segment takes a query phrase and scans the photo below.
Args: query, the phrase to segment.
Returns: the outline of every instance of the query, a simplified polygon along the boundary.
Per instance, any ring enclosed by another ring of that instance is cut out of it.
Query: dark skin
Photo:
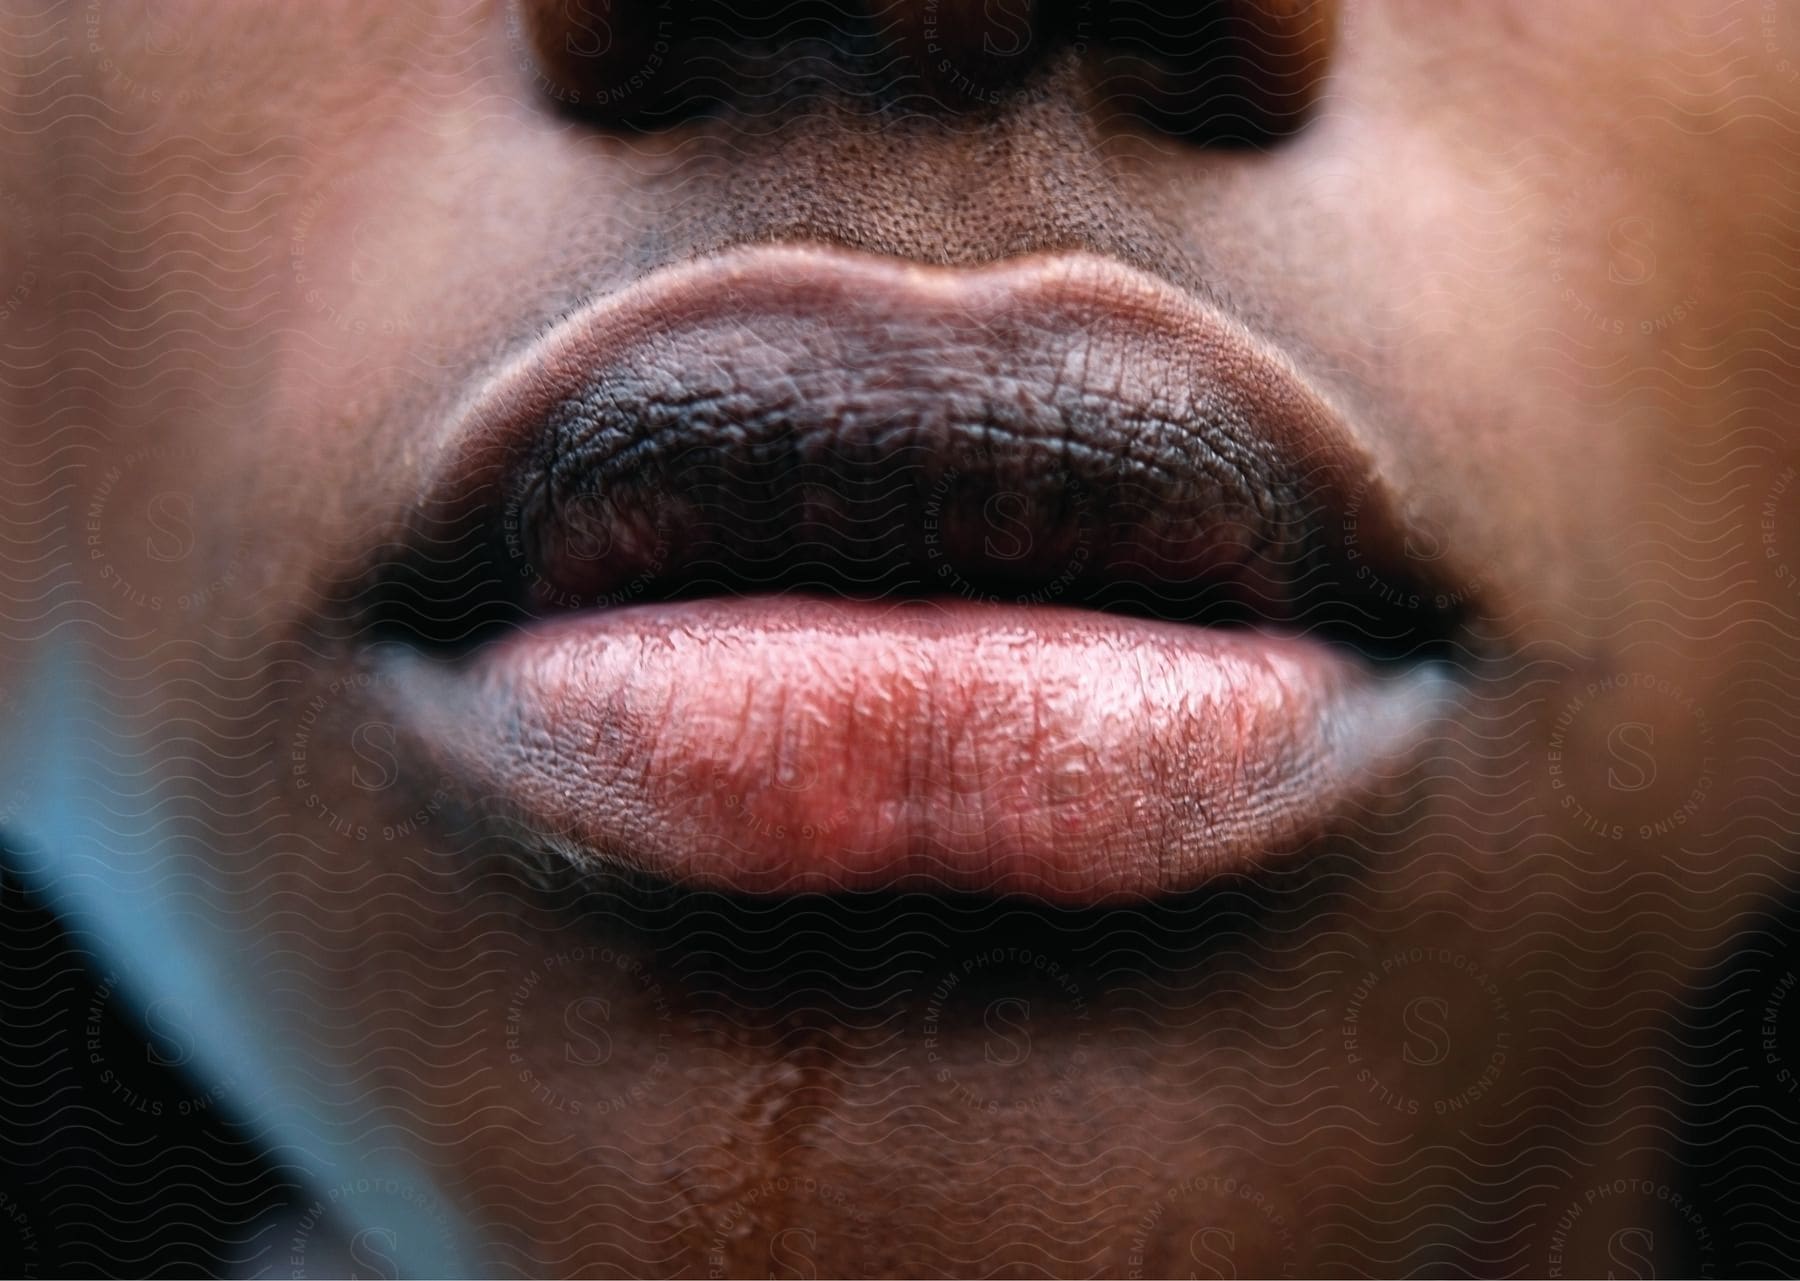
[[[1800,339],[1792,136],[1800,121],[1800,15],[1762,3],[1522,5],[1366,0],[1342,15],[1322,99],[1306,128],[1261,152],[1198,144],[1094,94],[1082,55],[1053,48],[993,106],[883,114],[849,88],[632,130],[560,110],[504,4],[155,5],[103,2],[60,19],[62,84],[26,49],[0,55],[20,120],[5,142],[7,183],[37,215],[0,224],[36,277],[0,331],[16,370],[4,393],[39,531],[57,529],[97,703],[139,735],[152,796],[210,832],[209,874],[236,929],[272,943],[289,1037],[330,1044],[488,1246],[482,1269],[557,1274],[979,1275],[1370,1272],[1599,1273],[1626,1247],[1694,1266],[1721,1227],[1666,1216],[1672,1170],[1658,1046],[1679,1035],[1701,977],[1792,877],[1777,837],[1794,791],[1796,685],[1786,674],[1800,554],[1793,352]],[[949,265],[1071,247],[1117,256],[1229,304],[1359,415],[1470,610],[1473,706],[1381,805],[1276,869],[1124,912],[915,897],[773,905],[589,880],[515,848],[432,762],[397,749],[361,671],[343,587],[417,498],[449,414],[496,359],[574,305],[658,267],[726,246],[809,240]],[[25,688],[50,650],[35,578],[6,605],[5,681]]]

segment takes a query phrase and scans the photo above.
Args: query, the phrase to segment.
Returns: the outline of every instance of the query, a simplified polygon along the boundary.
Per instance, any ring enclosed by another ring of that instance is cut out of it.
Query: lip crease
[[[672,882],[760,894],[941,886],[1084,904],[1188,889],[1220,873],[1247,871],[1313,835],[1400,768],[1442,712],[1450,681],[1434,663],[1380,665],[1303,631],[1196,625],[1071,607],[1045,592],[943,591],[997,565],[969,528],[919,552],[923,511],[940,531],[999,493],[1034,538],[1024,587],[1069,563],[1071,529],[1081,527],[1084,576],[1168,589],[1221,581],[1254,594],[1271,564],[1292,572],[1302,519],[1355,502],[1366,536],[1399,542],[1398,507],[1358,438],[1282,357],[1199,299],[1114,260],[1068,253],[969,269],[929,267],[833,249],[764,245],[657,271],[565,320],[481,388],[444,447],[433,504],[444,512],[507,505],[548,580],[590,606],[539,618],[451,660],[404,648],[380,656],[394,680],[396,724],[477,801],[576,862],[631,866]],[[739,592],[747,565],[819,568],[835,554],[857,588],[834,600],[790,572],[778,591]],[[893,549],[936,594],[884,599],[880,566]],[[659,573],[700,598],[620,602],[620,587]],[[571,555],[599,532],[604,555]]]

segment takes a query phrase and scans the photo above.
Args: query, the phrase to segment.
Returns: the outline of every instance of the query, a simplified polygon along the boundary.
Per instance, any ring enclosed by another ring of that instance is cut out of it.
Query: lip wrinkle
[[[1138,622],[1065,610],[923,603],[906,608],[763,599],[626,607],[594,621],[571,615],[504,642],[471,660],[481,676],[415,655],[391,665],[396,720],[435,745],[439,759],[481,795],[506,798],[524,828],[562,848],[634,851],[634,861],[678,882],[764,893],[925,886],[1021,892],[1059,901],[1096,902],[1185,888],[1219,871],[1248,868],[1307,833],[1320,811],[1338,806],[1423,725],[1441,688],[1428,672],[1367,680],[1350,661],[1303,642]],[[1055,785],[1061,765],[1092,762],[1094,787],[1077,797],[1079,826]],[[806,787],[779,788],[782,750],[811,763]],[[874,714],[853,714],[877,690]]]
[[[904,471],[920,493],[953,477],[978,490],[1040,493],[1047,505],[1087,502],[1102,539],[1080,591],[1091,592],[1114,580],[1160,589],[1164,575],[1233,581],[1254,564],[1274,564],[1280,581],[1301,558],[1300,539],[1330,540],[1330,515],[1355,503],[1360,540],[1371,561],[1391,563],[1399,512],[1363,441],[1286,358],[1204,303],[1118,262],[1080,254],[1009,261],[978,269],[928,267],[830,249],[766,245],[660,271],[581,310],[487,382],[438,451],[439,482],[425,506],[442,524],[513,491],[527,560],[556,584],[555,599],[603,601],[648,572],[672,584],[697,563],[743,577],[758,568],[741,557],[797,535],[767,510],[746,530],[745,494],[796,481],[768,469],[773,444],[790,467],[814,468],[836,479],[804,514],[821,550],[849,565],[892,537],[852,501],[877,481]],[[554,549],[571,527],[597,523],[632,554],[565,572]],[[646,545],[670,525],[682,529],[674,567],[656,563]],[[1043,489],[1045,475],[1066,477],[1070,489]],[[904,449],[912,462],[885,470],[890,454]]]

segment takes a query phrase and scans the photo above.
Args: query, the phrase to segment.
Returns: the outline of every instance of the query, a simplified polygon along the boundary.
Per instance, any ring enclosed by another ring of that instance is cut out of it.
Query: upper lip
[[[477,621],[680,594],[796,587],[862,594],[989,594],[1150,612],[1183,621],[1238,621],[1331,632],[1382,658],[1438,646],[1454,622],[1431,609],[1432,593],[1395,590],[1422,577],[1406,557],[1403,511],[1367,444],[1282,353],[1194,294],[1114,259],[1079,252],[1015,259],[976,269],[936,267],[819,246],[764,244],[660,269],[579,309],[486,379],[458,419],[435,466],[427,560],[465,590],[474,577],[444,573],[446,528],[478,547],[490,601],[459,590],[450,617],[416,629],[457,640]],[[415,590],[395,612],[412,622],[431,610]]]

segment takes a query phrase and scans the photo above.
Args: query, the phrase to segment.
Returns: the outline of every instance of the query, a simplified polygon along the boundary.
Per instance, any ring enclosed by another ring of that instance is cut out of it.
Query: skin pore
[[[1314,115],[1292,136],[1246,150],[1177,135],[1095,86],[1096,52],[1064,40],[992,103],[897,107],[823,73],[807,93],[756,90],[668,124],[613,124],[559,108],[516,13],[498,0],[240,5],[218,0],[96,0],[54,12],[10,4],[0,222],[0,338],[19,565],[0,610],[0,730],[11,760],[31,751],[30,689],[72,663],[84,703],[72,750],[122,846],[153,830],[186,849],[196,917],[227,922],[268,1001],[259,1030],[336,1066],[372,1133],[413,1153],[492,1271],[583,1275],[1286,1274],[1436,1270],[1587,1276],[1634,1250],[1666,1268],[1712,1269],[1730,1211],[1676,1196],[1674,1113],[1698,1044],[1753,1047],[1755,1027],[1709,1027],[1703,982],[1748,920],[1789,891],[1800,569],[1795,136],[1800,123],[1800,13],[1773,0],[1489,4],[1466,0],[1345,0]],[[398,735],[348,584],[403,530],[474,387],[559,317],[662,266],[774,240],[964,267],[1059,250],[1112,256],[1217,303],[1290,358],[1353,422],[1407,511],[1411,556],[1466,616],[1467,705],[1375,803],[1276,866],[1131,909],[895,894],[773,903],[573,875],[553,851],[523,850],[451,768]],[[19,840],[44,840],[51,797],[27,788],[3,812]],[[239,1082],[252,1119],[282,1103]]]

